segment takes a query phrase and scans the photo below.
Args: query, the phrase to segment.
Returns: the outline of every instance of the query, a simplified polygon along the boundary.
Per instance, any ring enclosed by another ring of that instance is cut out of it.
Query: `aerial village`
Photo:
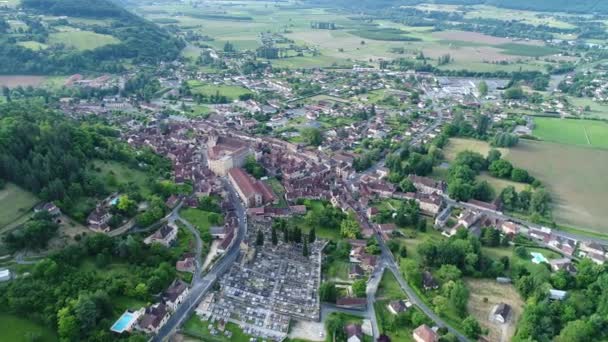
[[[496,94],[506,86],[506,81],[487,79],[488,95],[481,96],[475,83],[468,78],[439,77],[423,72],[382,70],[356,67],[351,70],[322,70],[283,72],[262,68],[257,75],[223,75],[189,71],[181,62],[164,64],[157,79],[164,90],[161,97],[145,98],[117,94],[100,98],[61,98],[61,108],[73,117],[96,116],[121,127],[121,139],[137,149],[148,148],[171,161],[173,181],[177,184],[190,184],[194,192],[189,195],[172,195],[165,203],[170,212],[144,240],[146,244],[160,244],[171,248],[177,239],[180,208],[196,208],[201,196],[218,196],[224,225],[211,227],[210,233],[217,245],[213,253],[202,260],[194,253],[187,253],[175,266],[178,271],[193,273],[192,284],[177,279],[159,296],[157,303],[135,310],[127,310],[110,329],[118,334],[135,330],[156,335],[179,310],[192,311],[209,324],[211,334],[230,337],[232,333],[224,328],[229,323],[237,324],[246,333],[264,340],[281,341],[287,337],[292,320],[321,322],[323,310],[319,292],[323,280],[324,249],[330,241],[305,235],[296,241],[269,242],[275,220],[307,215],[304,200],[324,201],[354,218],[360,230],[358,237],[344,240],[350,245],[348,279],[369,279],[387,267],[386,255],[368,253],[368,240],[378,238],[385,245],[401,233],[395,223],[378,223],[379,209],[371,204],[393,200],[413,202],[443,236],[452,237],[462,229],[479,238],[487,227],[509,237],[521,235],[565,257],[548,261],[541,253],[532,254],[534,263],[548,263],[553,271],[577,272],[572,259],[587,258],[602,265],[608,254],[608,246],[504,214],[500,200],[486,202],[474,199],[459,201],[449,198],[445,180],[411,174],[407,177],[414,187],[406,190],[388,180],[392,171],[385,163],[389,145],[422,146],[440,137],[446,125],[455,119],[454,107],[478,109],[482,103],[490,106],[487,112],[492,123],[498,125],[511,119],[506,112],[511,109],[542,110],[552,115],[567,116],[582,110],[558,102],[534,104],[515,100],[502,102]],[[121,193],[114,193],[98,203],[86,220],[89,230],[114,236],[139,229],[133,220],[113,220],[113,209],[121,198]],[[195,91],[196,83],[245,88],[247,94],[235,99],[207,106],[203,115],[193,114],[201,102]],[[101,76],[91,80],[77,74],[67,78],[66,87],[104,90],[124,88],[135,72],[120,76]],[[346,293],[334,302],[337,309],[366,311],[372,305],[367,297],[357,297],[347,286]],[[363,341],[363,335],[377,335],[375,316],[362,324],[347,324],[344,329],[349,341]],[[438,341],[437,326],[422,324],[413,331],[415,341]],[[511,131],[518,136],[529,136],[534,124],[523,114]],[[388,309],[394,316],[416,305],[405,296],[388,304]],[[500,302],[490,313],[499,324],[506,324],[512,307]],[[426,270],[422,275],[423,289],[431,291],[440,287],[432,274]],[[59,209],[50,202],[35,208],[58,217]],[[257,178],[245,169],[251,162],[262,168],[265,176]],[[601,97],[604,91],[600,81],[589,92]],[[550,296],[564,299],[566,292],[552,289]],[[370,97],[374,90],[385,94],[381,101]],[[464,120],[475,126],[474,115],[464,114]],[[216,284],[213,288],[204,281],[211,273]],[[222,260],[235,258],[236,262],[227,268]],[[232,57],[217,57],[228,63],[235,63]],[[10,280],[10,271],[1,274],[3,280]],[[212,272],[217,263],[225,273]],[[317,326],[318,335],[323,338],[324,330]],[[238,206],[231,197],[231,190],[238,199]],[[498,282],[510,282],[509,278],[497,278]],[[264,180],[276,179],[275,187]],[[246,227],[239,238],[240,225]],[[190,292],[196,286],[196,296]]]

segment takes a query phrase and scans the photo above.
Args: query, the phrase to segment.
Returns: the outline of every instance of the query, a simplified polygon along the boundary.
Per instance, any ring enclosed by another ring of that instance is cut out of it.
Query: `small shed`
[[[567,295],[567,292],[565,291],[553,289],[550,289],[549,292],[549,298],[553,300],[564,300]]]
[[[11,273],[9,269],[0,269],[0,282],[5,282],[10,280],[11,278]]]

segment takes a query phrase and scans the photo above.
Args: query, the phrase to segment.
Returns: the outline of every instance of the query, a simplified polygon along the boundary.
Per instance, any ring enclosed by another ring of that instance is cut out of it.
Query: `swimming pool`
[[[137,317],[133,313],[126,311],[128,312],[123,313],[119,319],[113,324],[110,330],[119,333],[121,333],[129,329],[136,319]]]
[[[536,264],[544,263],[548,263],[548,261],[543,254],[536,252],[532,252],[530,253],[532,256],[532,262]]]

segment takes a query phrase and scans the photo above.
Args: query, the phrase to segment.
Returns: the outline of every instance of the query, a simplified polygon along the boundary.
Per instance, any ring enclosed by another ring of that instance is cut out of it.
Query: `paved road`
[[[383,263],[386,263],[387,267],[394,275],[403,291],[406,293],[410,301],[434,321],[437,326],[441,327],[445,327],[461,341],[468,341],[468,338],[445,322],[439,316],[435,314],[433,310],[426,305],[417,294],[405,280],[402,275],[397,264],[392,254],[381,237],[377,236],[382,252],[381,258]]]
[[[449,325],[433,312],[420,298],[403,277],[393,256],[378,233],[376,236],[382,251],[380,263],[382,264],[376,268],[382,268],[387,267],[394,275],[403,291],[406,293],[412,303],[420,308],[426,315],[432,319],[437,326],[441,327],[445,327],[461,341],[468,341],[467,337],[465,336]],[[439,115],[435,122],[410,140],[410,145],[417,145],[425,136],[443,123],[443,111],[446,108],[442,108],[437,111]],[[385,160],[383,159],[364,173],[373,172],[384,165]],[[348,182],[352,184],[357,183],[362,174],[360,174]],[[365,212],[365,208],[358,208],[362,215],[362,217],[366,217]]]
[[[455,207],[466,208],[471,209],[482,212],[491,218],[503,220],[507,220],[529,227],[539,229],[543,226],[524,220],[504,214],[495,212],[490,210],[486,210],[472,205],[464,202],[455,201],[448,196],[444,194],[444,199],[446,203]],[[608,244],[608,239],[572,233],[561,231],[558,229],[552,229],[553,234],[573,239],[580,240],[593,241],[602,244]]]
[[[245,235],[247,229],[246,212],[233,187],[224,179],[224,184],[229,193],[229,197],[235,208],[239,222],[237,233],[232,244],[224,255],[211,269],[203,278],[199,277],[193,278],[193,284],[187,297],[168,321],[150,341],[161,342],[166,340],[190,315],[204,296],[212,287],[216,280],[232,266],[239,256],[240,245]]]
[[[378,289],[380,281],[384,272],[385,268],[385,264],[382,264],[378,267],[376,267],[369,280],[367,284],[366,292],[367,294],[367,310],[372,326],[374,340],[378,339],[380,334],[376,316],[374,304],[376,300],[376,293]]]
[[[202,267],[202,250],[203,244],[200,235],[199,230],[187,221],[180,217],[178,213],[175,216],[170,218],[169,222],[174,224],[176,220],[180,222],[195,236],[196,245],[195,250],[195,271],[193,275],[192,283],[194,284],[199,282],[201,277]]]

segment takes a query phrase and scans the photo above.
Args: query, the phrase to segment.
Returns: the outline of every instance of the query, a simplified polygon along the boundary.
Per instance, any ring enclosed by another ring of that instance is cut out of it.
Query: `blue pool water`
[[[132,321],[136,318],[134,314],[129,312],[126,312],[112,325],[111,330],[118,333],[121,333],[127,329]]]
[[[115,198],[110,201],[111,206],[112,205],[113,206],[117,204],[118,203],[118,199],[120,198],[117,197]]]
[[[533,263],[537,264],[544,263],[542,262],[546,263],[549,261],[540,253],[534,252],[529,253],[533,256],[532,261]]]

